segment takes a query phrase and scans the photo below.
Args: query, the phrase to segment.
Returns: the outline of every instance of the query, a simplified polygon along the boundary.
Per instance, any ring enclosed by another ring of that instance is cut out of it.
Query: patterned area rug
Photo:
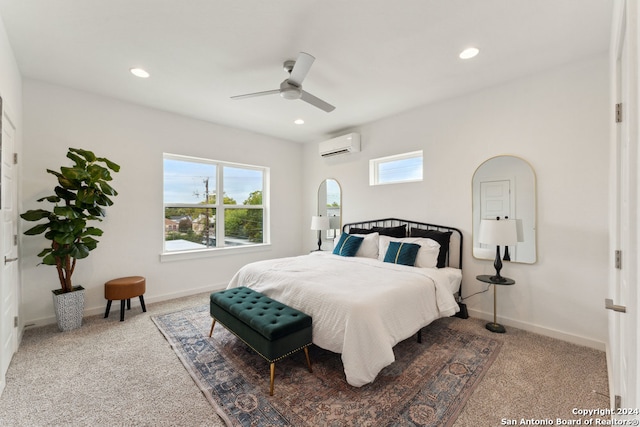
[[[394,347],[396,362],[384,369],[373,383],[357,388],[346,384],[340,355],[313,346],[309,348],[314,373],[309,372],[302,351],[276,363],[275,389],[274,396],[269,396],[269,364],[220,325],[216,325],[212,339],[208,337],[211,321],[208,304],[152,318],[204,394],[229,426],[450,426],[482,377],[496,357],[501,346],[499,341],[453,330],[447,327],[453,319],[440,319],[422,330],[423,341],[420,345],[414,337],[401,342]]]

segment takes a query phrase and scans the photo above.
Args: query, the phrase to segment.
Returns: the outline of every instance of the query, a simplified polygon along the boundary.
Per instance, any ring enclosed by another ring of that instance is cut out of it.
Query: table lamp
[[[311,225],[311,230],[318,230],[318,251],[321,251],[322,239],[322,231],[330,229],[330,222],[329,217],[316,216],[312,216]]]
[[[503,282],[507,280],[499,274],[502,267],[502,263],[500,251],[500,246],[509,246],[517,244],[518,240],[516,220],[508,219],[501,220],[498,218],[494,219],[481,219],[478,236],[478,242],[482,244],[492,245],[496,245],[496,257],[494,262],[494,266],[496,270],[496,274],[490,278],[496,282]]]

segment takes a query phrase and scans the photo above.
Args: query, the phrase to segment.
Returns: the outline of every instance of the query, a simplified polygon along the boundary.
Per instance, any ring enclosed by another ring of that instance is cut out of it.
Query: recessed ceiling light
[[[296,123],[294,124],[301,125],[305,123],[303,119],[297,119],[293,122]]]
[[[459,55],[460,59],[470,59],[474,57],[479,54],[479,49],[478,49],[474,47],[470,47],[462,51]]]
[[[131,68],[130,71],[132,74],[138,77],[143,78],[148,78],[150,75],[147,71],[141,68]]]

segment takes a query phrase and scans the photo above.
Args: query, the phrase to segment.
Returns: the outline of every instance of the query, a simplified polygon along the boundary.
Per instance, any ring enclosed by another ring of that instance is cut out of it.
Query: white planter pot
[[[52,291],[54,307],[58,327],[60,331],[68,331],[79,328],[82,324],[84,305],[85,291],[83,287],[78,286],[73,288],[73,292],[62,293],[58,293],[58,291]]]

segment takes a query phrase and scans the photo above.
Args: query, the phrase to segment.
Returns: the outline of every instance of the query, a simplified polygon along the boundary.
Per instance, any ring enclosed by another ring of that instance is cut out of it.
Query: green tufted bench
[[[283,304],[247,287],[238,287],[212,293],[210,297],[210,314],[213,319],[209,336],[211,338],[216,320],[270,363],[270,395],[273,395],[275,370],[275,362],[304,348],[309,371],[312,372],[311,364],[307,347],[312,344],[312,318],[306,314]]]

